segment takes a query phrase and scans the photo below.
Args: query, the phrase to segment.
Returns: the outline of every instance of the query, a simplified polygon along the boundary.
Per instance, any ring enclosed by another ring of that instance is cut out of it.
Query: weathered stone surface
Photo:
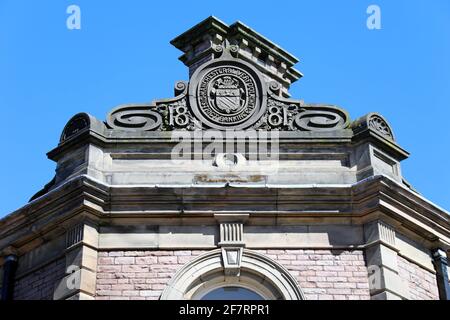
[[[258,252],[269,255],[277,252],[273,259],[285,266],[290,273],[294,275],[304,292],[307,298],[311,299],[330,300],[366,300],[370,298],[368,287],[368,276],[366,267],[364,265],[363,251],[323,250],[258,250]],[[174,251],[163,251],[170,256],[159,256],[157,264],[164,264],[164,261],[179,256],[181,252],[186,258],[185,262],[179,263],[174,260],[173,263],[174,269],[168,269],[169,272],[160,277],[161,273],[154,274],[143,283],[136,282],[136,274],[129,274],[127,279],[133,284],[124,286],[116,285],[117,279],[112,279],[107,282],[102,281],[107,274],[116,277],[113,272],[110,273],[98,270],[97,277],[97,299],[109,299],[114,296],[121,296],[125,298],[136,296],[154,296],[158,298],[175,271],[179,269],[186,263],[190,261],[203,251],[187,256],[185,251]],[[335,276],[337,272],[322,271],[325,267],[320,264],[322,260],[315,257],[323,257],[330,260],[332,265],[342,260],[361,261],[363,264],[359,269],[364,271],[355,271],[349,266],[342,269],[344,270],[351,270],[339,277]],[[306,261],[310,261],[317,269],[306,267],[304,271],[300,271],[295,265],[291,265],[289,261],[295,262]],[[112,287],[103,287],[101,283],[111,283]],[[101,262],[99,259],[99,269],[101,266]],[[137,260],[140,255],[135,255]],[[117,290],[111,289],[114,286]],[[153,261],[149,266],[153,266]]]
[[[18,299],[158,299],[178,270],[183,270],[198,256],[222,247],[228,265],[224,266],[220,254],[199,262],[197,271],[215,267],[211,272],[218,277],[208,284],[233,283],[233,278],[242,270],[247,280],[268,297],[277,298],[277,288],[258,286],[264,273],[274,271],[284,275],[288,297],[314,299],[438,299],[431,251],[450,249],[450,214],[418,195],[403,178],[399,163],[409,155],[396,142],[391,125],[380,115],[372,112],[352,122],[346,111],[334,105],[309,103],[289,98],[288,87],[302,75],[293,68],[297,59],[240,22],[229,26],[211,17],[171,42],[185,54],[180,59],[190,68],[189,81],[175,83],[175,98],[156,100],[147,104],[120,105],[108,114],[105,123],[85,113],[75,115],[65,126],[57,147],[48,153],[48,157],[57,163],[55,177],[23,207],[0,221],[0,268],[5,256],[13,253],[19,257],[14,295]],[[257,266],[253,273],[240,266],[243,252],[278,266],[273,269]],[[371,271],[378,267],[378,283],[374,284]],[[246,217],[238,221],[225,221],[217,218],[230,217]],[[217,141],[224,148],[211,148],[212,141]],[[75,275],[80,280],[73,285],[67,285]],[[174,159],[174,150],[182,153],[183,157]],[[183,292],[186,297],[194,297],[193,292]],[[203,283],[192,283],[195,289]]]

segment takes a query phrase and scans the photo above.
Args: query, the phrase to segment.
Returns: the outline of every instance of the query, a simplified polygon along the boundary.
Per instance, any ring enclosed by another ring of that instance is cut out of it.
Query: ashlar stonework
[[[112,109],[103,122],[86,113],[76,114],[65,126],[57,146],[46,155],[56,163],[55,176],[29,203],[0,220],[0,262],[2,299],[83,299],[112,300],[201,299],[221,288],[244,288],[265,299],[317,300],[420,299],[449,299],[448,254],[450,247],[450,214],[424,198],[403,178],[400,162],[410,155],[398,144],[392,127],[382,115],[371,112],[355,120],[343,109],[334,105],[309,103],[290,97],[289,87],[303,75],[293,67],[298,59],[241,22],[228,25],[214,17],[209,17],[170,42],[184,53],[179,59],[190,69],[187,81],[176,81],[173,98],[159,99],[147,104],[125,104]]]

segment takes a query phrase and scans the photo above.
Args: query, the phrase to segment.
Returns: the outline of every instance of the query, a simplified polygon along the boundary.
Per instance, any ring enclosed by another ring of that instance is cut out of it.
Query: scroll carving
[[[345,113],[337,108],[329,106],[306,106],[295,118],[295,123],[297,126],[299,128],[306,131],[328,131],[332,130],[343,129],[348,125],[348,121]]]
[[[346,112],[334,106],[324,105],[306,105],[303,101],[284,98],[280,95],[281,85],[276,82],[264,83],[257,73],[243,62],[239,62],[228,53],[231,49],[221,49],[222,57],[217,59],[203,70],[196,71],[191,79],[191,83],[179,82],[175,85],[175,98],[158,100],[148,104],[133,104],[120,106],[109,113],[107,120],[109,128],[132,131],[148,131],[195,130],[204,129],[235,130],[252,128],[257,130],[274,131],[328,131],[344,129],[348,127],[349,118]],[[374,122],[374,126],[382,128],[380,123]]]
[[[267,112],[258,123],[258,129],[267,130],[305,131],[329,131],[343,129],[347,128],[349,124],[349,118],[345,111],[337,107],[325,105],[317,105],[311,104],[307,105],[302,101],[283,98],[278,95],[280,91],[280,84],[273,82],[269,86],[269,95],[267,105],[268,105]]]
[[[135,130],[144,131],[149,131],[154,130],[160,127],[162,123],[162,116],[157,112],[150,110],[149,106],[143,105],[127,105],[119,108],[111,112],[108,117],[107,122],[110,127],[114,129],[126,130],[137,131]]]
[[[174,88],[175,98],[157,100],[149,104],[132,104],[120,106],[109,113],[107,119],[107,123],[110,128],[131,131],[167,131],[175,129],[181,129],[194,130],[197,124],[188,107],[186,94],[187,92],[187,84],[181,81],[176,83]]]

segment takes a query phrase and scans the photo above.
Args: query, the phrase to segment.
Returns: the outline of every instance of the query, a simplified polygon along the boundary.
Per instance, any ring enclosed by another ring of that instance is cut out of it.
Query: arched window
[[[250,250],[244,249],[242,254],[242,258],[239,275],[227,275],[224,270],[223,260],[220,248],[217,250],[213,250],[198,257],[181,268],[171,280],[161,295],[161,299],[166,300],[188,300],[209,299],[209,300],[221,298],[230,300],[235,299],[264,300],[299,300],[304,299],[304,295],[298,286],[296,279],[280,264],[264,255]]]
[[[212,290],[201,296],[200,300],[265,300],[261,295],[254,291],[243,287],[235,286],[223,286],[225,287],[220,287]]]

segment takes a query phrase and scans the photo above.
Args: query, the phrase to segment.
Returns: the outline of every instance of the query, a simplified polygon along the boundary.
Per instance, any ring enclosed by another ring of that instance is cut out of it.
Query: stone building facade
[[[23,207],[0,220],[0,257],[2,299],[86,299],[109,300],[203,299],[214,293],[224,295],[244,290],[261,298],[295,300],[450,299],[447,259],[450,246],[450,214],[424,198],[408,184],[402,176],[400,163],[409,154],[397,144],[391,127],[381,115],[374,112],[352,121],[345,110],[333,105],[308,103],[290,98],[289,86],[303,75],[293,67],[298,59],[239,21],[229,26],[212,16],[175,38],[171,43],[184,53],[179,59],[189,68],[189,81],[175,83],[175,98],[156,100],[147,104],[126,104],[113,109],[104,122],[84,113],[76,114],[64,127],[58,146],[47,154],[57,164],[55,177]]]

